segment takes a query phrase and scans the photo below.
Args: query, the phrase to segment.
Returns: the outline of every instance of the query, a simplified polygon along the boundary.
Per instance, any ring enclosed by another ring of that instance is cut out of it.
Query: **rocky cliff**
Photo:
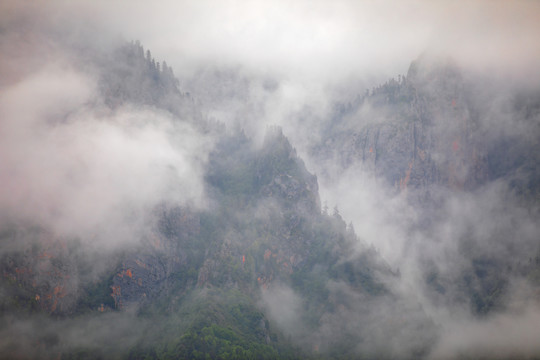
[[[317,163],[325,164],[320,175],[329,184],[340,181],[342,176],[373,176],[391,195],[383,198],[389,200],[398,193],[417,218],[401,231],[408,246],[417,246],[416,251],[422,255],[417,265],[434,303],[459,304],[470,307],[473,314],[482,316],[505,307],[510,295],[512,279],[524,277],[524,262],[532,263],[538,251],[536,238],[522,233],[537,216],[540,190],[538,173],[540,136],[540,98],[537,92],[529,89],[515,89],[508,85],[463,70],[450,59],[434,58],[426,55],[413,62],[407,74],[373,89],[352,103],[336,104],[321,133],[321,140],[311,146],[311,153]],[[435,255],[430,249],[441,245],[445,250]],[[470,212],[471,205],[464,199],[470,199],[477,211]],[[433,260],[434,255],[439,259],[440,264]],[[444,229],[451,229],[447,235]]]
[[[321,162],[336,162],[342,170],[357,165],[370,171],[398,191],[417,189],[427,190],[435,185],[457,190],[472,190],[503,175],[520,172],[519,168],[524,166],[524,158],[531,168],[538,160],[537,155],[531,158],[529,149],[534,149],[538,142],[537,130],[534,126],[539,101],[525,95],[529,102],[508,95],[504,90],[498,90],[495,84],[490,84],[463,71],[449,59],[432,58],[425,56],[412,63],[406,76],[401,76],[396,80],[392,79],[351,103],[336,105],[330,120],[322,132],[321,141],[312,147],[312,154]],[[501,117],[512,117],[517,107],[521,122],[533,125],[534,139],[519,139],[510,131],[501,128]],[[512,107],[513,114],[505,107]],[[340,174],[325,174],[331,177]],[[502,172],[500,166],[506,167]],[[538,180],[529,179],[532,183]]]

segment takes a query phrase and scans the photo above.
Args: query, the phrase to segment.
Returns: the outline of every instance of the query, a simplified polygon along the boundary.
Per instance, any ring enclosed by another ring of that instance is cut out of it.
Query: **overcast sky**
[[[131,2],[102,2],[101,7],[90,1],[88,7],[97,7],[95,15],[114,30],[141,40],[163,57],[180,61],[180,55],[193,60],[206,60],[215,59],[225,62],[238,62],[261,69],[283,70],[313,76],[347,76],[349,72],[382,71],[390,75],[406,71],[408,64],[422,52],[431,49],[444,52],[475,65],[535,68],[540,56],[538,37],[540,33],[540,3],[532,1],[470,1],[330,1],[326,0],[304,1],[226,1],[162,1],[157,4],[139,1]]]
[[[468,64],[481,68],[514,73],[540,73],[536,66],[540,58],[540,3],[536,1],[333,1],[324,0],[304,1],[179,1],[167,0],[151,2],[145,1],[27,1],[24,6],[18,1],[3,1],[1,21],[4,25],[26,12],[25,18],[34,23],[50,22],[57,26],[89,25],[94,28],[90,32],[95,38],[120,35],[129,40],[138,39],[160,59],[165,59],[174,66],[178,75],[190,70],[193,65],[213,60],[226,65],[239,63],[260,71],[282,72],[287,75],[321,79],[335,78],[368,72],[380,72],[390,77],[406,71],[410,62],[426,50],[442,51]]]

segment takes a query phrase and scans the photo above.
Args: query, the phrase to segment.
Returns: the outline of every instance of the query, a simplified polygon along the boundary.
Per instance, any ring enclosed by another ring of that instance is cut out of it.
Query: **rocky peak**
[[[296,150],[291,145],[288,139],[284,136],[281,128],[277,127],[273,127],[268,129],[258,161],[258,176],[263,186],[260,192],[266,196],[279,199],[288,205],[293,207],[301,213],[310,213],[312,214],[320,212],[320,201],[318,193],[317,177],[308,172],[302,159],[297,156]]]
[[[336,159],[343,169],[359,165],[402,193],[410,188],[427,190],[432,186],[445,186],[456,189],[472,189],[483,183],[488,177],[486,151],[481,144],[474,104],[460,70],[451,59],[425,55],[412,63],[406,77],[391,81],[377,88],[353,108],[331,120],[330,127],[322,136],[322,143],[314,146],[314,155],[319,158]],[[347,119],[344,127],[342,117]]]

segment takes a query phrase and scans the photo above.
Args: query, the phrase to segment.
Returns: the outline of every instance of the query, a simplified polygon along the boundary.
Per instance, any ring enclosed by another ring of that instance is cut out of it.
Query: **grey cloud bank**
[[[50,226],[61,236],[85,237],[91,234],[104,233],[114,237],[119,242],[136,241],[137,223],[145,223],[145,214],[158,204],[167,201],[203,205],[202,168],[210,143],[187,124],[173,122],[171,115],[148,108],[124,107],[112,111],[96,105],[100,101],[95,82],[89,75],[75,70],[69,66],[51,64],[29,74],[15,85],[4,90],[0,96],[2,158],[0,162],[2,186],[0,193],[2,219],[9,222],[34,222]],[[102,240],[104,245],[111,240]]]

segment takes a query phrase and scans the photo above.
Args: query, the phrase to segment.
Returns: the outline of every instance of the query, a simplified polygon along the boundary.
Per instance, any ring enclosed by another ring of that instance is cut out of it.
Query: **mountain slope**
[[[511,86],[467,72],[448,59],[433,58],[425,55],[411,64],[407,75],[391,80],[359,98],[353,104],[337,104],[321,132],[321,140],[312,144],[311,151],[315,163],[323,164],[320,178],[331,187],[345,178],[351,183],[373,175],[385,200],[398,201],[416,217],[400,227],[405,248],[415,257],[413,270],[418,277],[417,268],[421,268],[419,280],[433,303],[459,311],[462,307],[469,308],[473,315],[482,316],[503,311],[512,303],[516,285],[523,277],[539,250],[537,238],[539,179],[537,169],[540,139],[538,106],[540,102],[537,91]],[[527,286],[537,288],[538,283],[527,282]],[[380,222],[391,222],[392,219],[374,219]],[[325,167],[334,172],[324,172]]]
[[[337,161],[344,170],[358,163],[373,171],[390,185],[401,191],[409,188],[426,190],[434,186],[443,186],[451,189],[472,190],[501,177],[513,177],[520,173],[531,178],[526,182],[532,186],[539,178],[533,169],[539,158],[533,150],[538,146],[538,95],[532,91],[508,90],[491,80],[480,78],[461,69],[449,59],[442,60],[425,55],[410,65],[407,76],[400,76],[397,81],[392,79],[351,103],[336,105],[331,119],[321,133],[322,139],[312,147],[312,153],[320,161]],[[515,130],[507,129],[507,123],[515,124]],[[527,137],[522,137],[524,131],[530,131]]]
[[[403,298],[393,287],[400,277],[373,249],[362,243],[336,210],[332,216],[321,210],[316,177],[309,172],[280,128],[269,128],[263,146],[258,146],[241,131],[227,131],[223,125],[204,118],[198,105],[182,92],[168,67],[161,67],[137,44],[124,44],[110,54],[99,51],[85,58],[86,71],[96,76],[98,94],[86,104],[86,110],[109,114],[123,114],[124,109],[138,109],[157,117],[164,112],[171,123],[164,129],[188,129],[187,136],[173,130],[172,145],[190,140],[189,135],[213,143],[207,157],[200,155],[206,197],[203,205],[181,200],[183,190],[171,182],[163,185],[172,187],[161,200],[117,206],[111,230],[94,234],[65,235],[48,223],[32,219],[3,225],[1,320],[4,324],[2,356],[25,358],[224,358],[389,357],[418,357],[427,353],[435,340],[432,323],[415,300]],[[125,126],[129,134],[145,125],[137,118],[131,123],[128,118],[117,123],[115,119],[102,120]],[[175,162],[165,167],[172,181],[185,164]],[[70,126],[78,120],[66,115],[67,121],[56,126]],[[162,125],[151,117],[144,121],[158,128]],[[127,187],[133,179],[119,178]],[[159,161],[148,168],[161,170]]]

